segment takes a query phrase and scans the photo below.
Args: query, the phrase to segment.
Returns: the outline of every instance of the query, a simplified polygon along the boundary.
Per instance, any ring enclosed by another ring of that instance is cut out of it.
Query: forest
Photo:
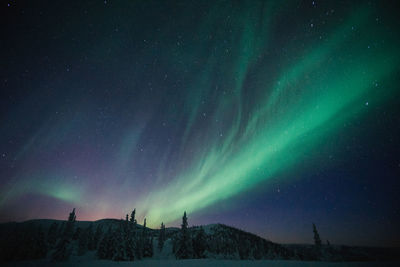
[[[126,261],[134,261],[156,257],[160,259],[201,259],[205,258],[239,260],[285,260],[308,261],[361,261],[396,260],[398,256],[398,249],[355,247],[332,245],[328,241],[323,245],[316,226],[312,224],[314,244],[310,245],[288,245],[278,244],[242,230],[221,224],[189,227],[187,213],[183,213],[181,228],[166,228],[165,224],[161,222],[160,229],[152,229],[146,226],[146,218],[141,226],[135,218],[135,209],[123,219],[105,219],[92,222],[76,220],[75,208],[69,215],[67,221],[45,220],[34,220],[21,223],[8,223],[0,224],[0,256],[2,262],[13,261],[46,259],[52,262],[61,262],[68,261],[71,256],[80,257],[90,252],[94,253],[99,260]]]

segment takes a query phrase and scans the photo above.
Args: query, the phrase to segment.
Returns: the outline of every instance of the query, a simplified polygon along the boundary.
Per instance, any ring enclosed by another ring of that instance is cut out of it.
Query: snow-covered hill
[[[317,249],[314,245],[281,245],[236,228],[221,224],[211,224],[203,226],[195,226],[188,228],[191,244],[191,258],[201,258],[197,260],[181,260],[179,264],[190,263],[190,266],[213,266],[218,259],[218,266],[236,266],[232,263],[240,262],[239,266],[262,266],[267,262],[276,266],[321,266],[314,262],[310,265],[309,261],[337,262],[391,260],[399,260],[400,251],[396,249],[369,248],[332,245],[323,245]],[[96,266],[104,264],[108,266],[107,261],[98,260],[100,247],[108,244],[111,253],[117,253],[118,248],[122,254],[118,257],[112,256],[104,256],[103,259],[111,258],[121,261],[129,259],[126,253],[128,237],[133,236],[134,247],[132,251],[136,266],[187,266],[185,265],[177,265],[176,260],[181,238],[181,228],[165,228],[165,240],[160,250],[159,243],[160,230],[147,228],[137,224],[130,230],[129,221],[112,219],[103,219],[94,222],[84,221],[75,221],[68,245],[70,252],[69,261],[75,265],[96,262]],[[0,224],[0,254],[2,261],[38,259],[45,257],[45,260],[36,261],[42,265],[50,260],[59,243],[66,228],[67,222],[55,220],[32,220],[24,222]],[[146,244],[150,244],[147,253],[144,252]],[[90,234],[91,241],[85,240],[81,237],[89,238]],[[111,246],[105,241],[111,242]],[[270,262],[265,260],[274,260]]]

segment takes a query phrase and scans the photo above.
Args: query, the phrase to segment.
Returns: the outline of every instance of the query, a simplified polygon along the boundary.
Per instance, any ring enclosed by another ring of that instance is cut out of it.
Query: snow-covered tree
[[[193,246],[194,256],[197,258],[203,258],[206,256],[204,255],[206,248],[207,244],[205,232],[203,228],[201,226],[200,229],[197,233],[193,241]]]
[[[129,227],[127,233],[126,231],[125,240],[125,253],[127,260],[132,261],[135,259],[136,243],[136,241],[134,237],[134,233],[132,232],[130,228]]]
[[[80,256],[85,254],[88,248],[88,229],[84,229],[86,230],[82,230],[79,236],[78,241],[78,255]]]
[[[87,249],[90,250],[95,250],[96,248],[94,242],[93,224],[93,223],[92,222],[86,230],[87,234]]]
[[[93,245],[92,243],[93,250],[96,250],[97,249],[102,237],[103,233],[101,225],[98,225],[94,234],[93,239]]]
[[[67,220],[66,226],[64,232],[64,236],[69,237],[67,238],[72,238],[72,236],[74,232],[74,224],[76,220],[75,207],[72,212],[69,215],[68,222]]]
[[[181,231],[178,243],[178,248],[176,253],[176,257],[180,259],[189,259],[193,257],[193,253],[192,242],[188,227],[188,223],[187,219],[186,210],[182,219]]]
[[[45,235],[41,227],[42,226],[40,226],[35,229],[34,230],[32,243],[34,243],[31,245],[33,252],[33,254],[31,258],[38,259],[43,258],[46,256],[48,249],[45,238]]]
[[[247,239],[241,239],[243,240],[239,240],[239,246],[238,250],[240,258],[241,259],[249,259],[250,255],[250,251],[251,247],[250,241]]]
[[[122,228],[122,225],[120,225],[120,226],[114,233],[112,237],[113,251],[112,260],[115,261],[123,261],[127,260],[126,254],[125,245]]]
[[[256,246],[254,247],[253,248],[253,258],[257,260],[262,259],[264,252],[264,243],[262,239],[258,239],[256,242]]]
[[[75,209],[75,207],[72,212],[70,214],[68,220],[64,229],[63,235],[62,237],[57,244],[54,252],[52,255],[52,260],[55,261],[64,261],[68,260],[69,256],[71,255],[72,249],[70,245],[71,241],[74,231],[74,224],[76,220]]]
[[[152,238],[149,237],[148,231],[146,225],[146,217],[144,220],[142,235],[141,241],[143,249],[143,257],[152,257],[153,255],[153,251]]]
[[[50,248],[53,248],[55,245],[57,240],[58,234],[58,223],[54,222],[53,222],[49,228],[47,236],[47,242]]]
[[[82,228],[81,227],[77,227],[72,237],[72,240],[78,240],[80,235],[82,231]]]
[[[112,238],[113,238],[113,233],[111,228],[110,226],[107,232],[104,236],[100,242],[98,246],[97,255],[99,259],[112,259],[114,251],[113,250],[114,246]]]
[[[158,239],[158,247],[159,251],[162,251],[163,246],[166,239],[165,232],[165,226],[162,221],[161,225]]]

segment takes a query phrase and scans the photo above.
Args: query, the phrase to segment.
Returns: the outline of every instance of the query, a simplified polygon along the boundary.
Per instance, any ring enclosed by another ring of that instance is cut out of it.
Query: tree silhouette
[[[165,226],[162,221],[159,234],[158,243],[158,247],[159,251],[162,251],[163,246],[166,238],[165,233]]]
[[[312,224],[313,226],[314,240],[314,244],[315,242],[316,247],[320,247],[321,245],[321,240],[318,232],[316,227],[314,223]]]
[[[185,210],[182,220],[181,230],[178,249],[176,255],[177,258],[182,259],[188,259],[193,257],[193,253],[192,242],[189,231],[188,226],[187,216]]]
[[[131,212],[130,221],[131,223],[136,224],[137,223],[135,217],[136,209],[135,209]]]
[[[74,231],[74,224],[76,220],[75,209],[75,207],[72,212],[69,215],[69,217],[64,230],[62,237],[57,244],[54,252],[52,255],[52,260],[55,261],[66,261],[70,257],[72,250],[72,249],[70,245],[71,241]]]

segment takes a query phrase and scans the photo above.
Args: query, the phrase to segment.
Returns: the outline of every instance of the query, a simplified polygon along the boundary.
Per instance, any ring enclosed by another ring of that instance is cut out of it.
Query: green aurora
[[[153,221],[155,226],[162,220],[168,223],[179,219],[184,209],[192,213],[254,187],[262,181],[272,179],[278,172],[294,167],[299,160],[328,136],[339,132],[343,124],[363,114],[372,105],[380,105],[394,93],[390,87],[384,89],[377,86],[396,72],[399,61],[399,52],[395,46],[383,45],[368,47],[372,33],[389,41],[391,36],[380,36],[378,26],[371,26],[372,17],[370,8],[360,8],[322,40],[315,41],[301,53],[297,55],[299,59],[282,68],[276,80],[267,79],[270,65],[258,62],[257,55],[268,49],[268,28],[277,26],[264,22],[260,25],[252,22],[270,16],[268,6],[261,10],[256,5],[245,7],[235,20],[237,46],[230,56],[234,59],[225,65],[210,57],[200,80],[195,82],[187,96],[189,122],[185,132],[185,136],[192,132],[191,126],[204,115],[199,112],[199,107],[203,95],[210,95],[212,74],[220,67],[226,81],[232,81],[232,93],[228,96],[224,95],[219,98],[217,104],[218,108],[210,116],[217,121],[226,121],[225,115],[234,113],[233,118],[222,131],[220,125],[210,124],[207,132],[196,135],[188,146],[195,144],[194,158],[189,168],[178,174],[173,182],[148,196],[138,207],[144,207],[149,212],[143,215]],[[247,86],[256,86],[259,93],[255,105],[245,115],[242,107],[246,101],[244,92]],[[201,143],[208,143],[204,147],[196,143],[196,138]],[[248,77],[253,68],[257,68],[257,72]],[[214,22],[210,16],[208,23],[214,26]],[[223,138],[218,138],[221,132],[225,133]],[[184,138],[182,148],[188,142]]]

